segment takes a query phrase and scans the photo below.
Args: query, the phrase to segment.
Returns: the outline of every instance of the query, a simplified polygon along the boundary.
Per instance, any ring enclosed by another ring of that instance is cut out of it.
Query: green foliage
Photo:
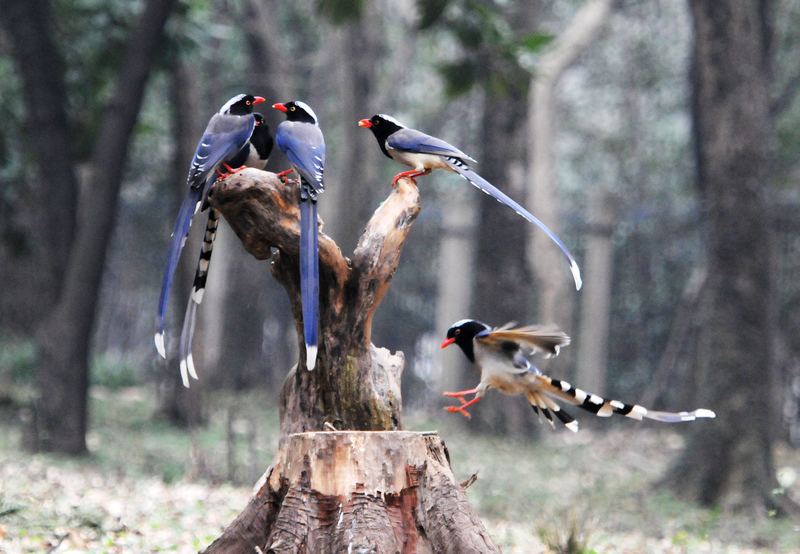
[[[333,23],[339,25],[356,20],[360,18],[364,8],[364,0],[318,0],[318,11],[326,18]]]
[[[417,10],[419,15],[418,28],[422,30],[427,29],[437,23],[450,3],[450,0],[417,0]]]
[[[16,384],[27,384],[33,382],[36,359],[34,342],[29,339],[10,338],[0,338],[0,381],[6,380]]]
[[[106,387],[110,389],[118,389],[133,386],[139,383],[139,379],[134,368],[131,365],[107,355],[102,354],[94,357],[90,370],[90,381],[92,385],[98,385]]]
[[[501,2],[485,2],[477,0],[440,0],[435,2],[418,2],[418,28],[450,33],[458,42],[460,55],[455,59],[442,62],[438,66],[445,83],[446,93],[452,97],[464,94],[479,84],[493,94],[499,96],[526,91],[529,75],[519,62],[523,53],[537,52],[552,40],[552,35],[537,32],[521,36],[512,23],[517,14],[513,13],[514,6]]]

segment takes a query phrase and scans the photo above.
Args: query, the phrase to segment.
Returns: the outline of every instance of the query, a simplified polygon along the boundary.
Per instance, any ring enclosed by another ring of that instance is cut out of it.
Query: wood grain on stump
[[[205,554],[257,552],[256,546],[266,553],[325,552],[427,553],[439,552],[470,553],[499,552],[469,505],[451,470],[445,445],[436,433],[390,432],[349,432],[294,433],[283,440],[273,464],[261,480],[248,507],[207,550]]]

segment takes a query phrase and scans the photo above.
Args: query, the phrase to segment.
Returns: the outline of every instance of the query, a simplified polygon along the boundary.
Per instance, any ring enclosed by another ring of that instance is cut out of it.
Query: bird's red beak
[[[272,105],[272,109],[273,108],[282,112],[286,113],[287,111],[287,109],[285,105],[281,103],[276,103]]]
[[[454,343],[455,343],[456,339],[454,338],[447,338],[440,344],[441,349],[443,349],[449,346]]]
[[[358,121],[358,126],[366,128],[370,128],[373,126],[369,119],[362,119]]]
[[[255,96],[253,101],[253,105],[256,105],[264,102],[267,100],[263,97],[259,96]]]

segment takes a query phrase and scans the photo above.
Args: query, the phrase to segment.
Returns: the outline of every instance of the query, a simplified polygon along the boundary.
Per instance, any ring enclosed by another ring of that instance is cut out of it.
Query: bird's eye
[[[454,334],[457,335],[459,335],[461,331],[460,329],[456,329]]]
[[[246,105],[251,105],[252,102],[249,100],[247,100],[246,103]]]
[[[295,111],[296,109],[293,105],[290,109],[290,111]]]

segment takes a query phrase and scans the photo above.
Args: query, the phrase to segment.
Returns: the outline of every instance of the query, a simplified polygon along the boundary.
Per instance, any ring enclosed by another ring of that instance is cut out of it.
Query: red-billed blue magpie
[[[317,198],[324,190],[325,141],[315,113],[307,104],[300,100],[286,103],[276,103],[272,107],[285,113],[287,119],[278,126],[275,136],[276,144],[286,155],[294,169],[300,175],[300,211],[301,215],[300,262],[301,297],[307,370],[314,370],[318,348],[319,272]]]
[[[191,223],[193,215],[205,205],[209,189],[217,179],[238,170],[231,162],[237,163],[243,149],[249,152],[243,159],[248,159],[251,148],[249,142],[256,128],[256,119],[252,112],[254,106],[265,101],[264,97],[240,94],[228,100],[210,120],[199,142],[191,163],[187,179],[189,190],[181,206],[173,228],[161,290],[156,324],[157,328],[154,338],[157,350],[162,357],[166,358],[164,326],[170,288]],[[181,370],[184,385],[188,386],[188,374],[197,379],[194,369],[182,361]],[[206,258],[201,255],[199,268],[205,275],[210,257],[210,248]],[[218,214],[210,214],[207,226],[215,230]],[[187,312],[190,321],[194,317]],[[209,237],[213,241],[213,231]]]
[[[188,375],[197,378],[192,353],[192,343],[195,327],[197,310],[203,298],[220,215],[218,210],[211,208],[209,212],[202,245],[193,283],[192,291],[185,314],[180,340],[180,368],[184,383],[188,388]],[[226,162],[236,172],[241,168],[250,167],[263,170],[267,165],[273,146],[273,139],[268,125],[261,114],[254,113],[255,127],[249,140],[241,150],[232,158]],[[201,209],[208,207],[206,201]]]
[[[432,169],[442,169],[456,173],[477,188],[513,210],[528,221],[538,226],[560,249],[567,259],[577,290],[581,290],[582,282],[579,266],[567,248],[556,234],[551,231],[545,224],[470,168],[468,163],[477,163],[474,159],[443,140],[407,127],[394,118],[385,114],[377,114],[368,119],[360,119],[357,124],[372,131],[383,153],[388,157],[414,169],[396,174],[392,182],[393,187],[400,178],[406,177],[413,178],[429,174]]]
[[[639,405],[604,399],[599,396],[575,387],[567,382],[546,376],[528,360],[528,356],[539,353],[549,357],[558,355],[560,348],[570,343],[570,337],[558,330],[532,326],[514,328],[512,323],[495,329],[479,321],[469,319],[456,322],[448,330],[442,348],[457,344],[469,360],[481,370],[480,383],[473,389],[455,392],[444,392],[444,396],[458,399],[461,405],[445,407],[448,412],[460,413],[469,419],[467,408],[478,402],[489,388],[495,388],[508,395],[524,395],[535,412],[542,414],[553,427],[553,414],[571,431],[578,432],[578,422],[563,410],[554,400],[564,401],[602,417],[607,417],[617,413],[640,421],[645,418],[668,423],[688,422],[700,418],[714,418],[715,414],[711,410],[699,409],[689,412],[669,412],[651,411]],[[465,395],[474,395],[470,401],[465,400]]]

